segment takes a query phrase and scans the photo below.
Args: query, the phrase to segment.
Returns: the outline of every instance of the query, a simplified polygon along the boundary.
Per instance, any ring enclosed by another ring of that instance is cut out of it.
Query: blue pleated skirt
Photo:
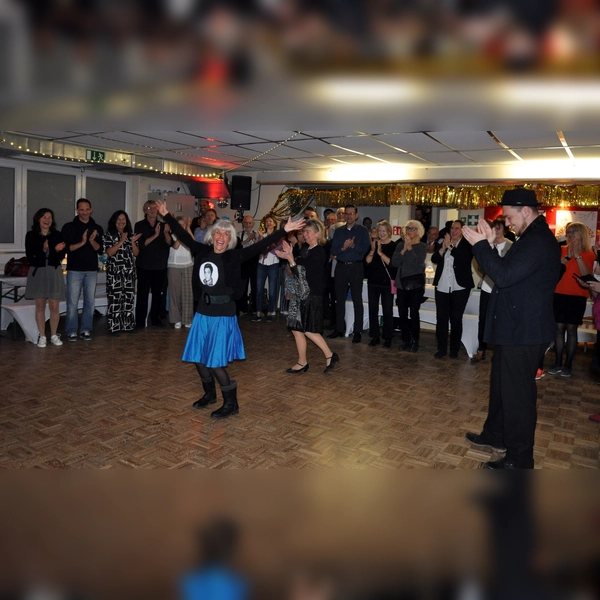
[[[226,367],[230,361],[245,359],[244,345],[236,316],[224,316],[220,317],[210,316],[195,313],[181,360],[188,362],[201,363],[210,368]]]

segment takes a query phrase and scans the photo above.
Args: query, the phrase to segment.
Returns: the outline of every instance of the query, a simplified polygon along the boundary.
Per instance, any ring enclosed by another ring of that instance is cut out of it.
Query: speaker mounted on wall
[[[250,210],[251,198],[252,177],[246,176],[232,176],[231,181],[231,201],[230,208],[233,210],[240,210],[245,211]]]

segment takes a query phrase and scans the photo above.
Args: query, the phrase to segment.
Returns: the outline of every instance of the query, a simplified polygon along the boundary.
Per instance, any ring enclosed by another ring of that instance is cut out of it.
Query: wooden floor
[[[209,409],[195,411],[190,406],[202,393],[194,366],[179,360],[188,330],[153,329],[114,338],[107,333],[105,318],[96,317],[92,342],[81,341],[40,349],[7,331],[1,339],[0,464],[2,468],[273,468],[339,467],[348,469],[377,468],[478,468],[491,454],[473,449],[463,438],[467,431],[479,432],[486,416],[490,359],[473,366],[462,349],[459,360],[434,360],[435,334],[423,331],[420,350],[417,354],[399,353],[397,338],[392,349],[369,348],[367,334],[358,346],[343,338],[330,341],[330,346],[342,359],[333,372],[323,375],[324,357],[313,345],[309,347],[310,371],[295,376],[283,371],[296,362],[295,346],[281,316],[272,323],[253,323],[245,315],[239,319],[248,358],[231,366],[230,375],[239,382],[240,414],[223,421],[209,419]],[[591,353],[580,344],[571,379],[548,375],[538,383],[539,409],[535,451],[536,468],[599,468],[599,425],[587,419],[590,414],[600,412],[600,387],[590,369]],[[547,355],[546,366],[551,366],[553,356]]]

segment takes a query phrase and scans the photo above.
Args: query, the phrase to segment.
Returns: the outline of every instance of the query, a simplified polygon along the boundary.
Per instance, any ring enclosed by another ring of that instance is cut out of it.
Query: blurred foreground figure
[[[234,572],[230,565],[237,547],[239,536],[238,527],[232,522],[226,519],[219,519],[209,524],[199,532],[198,541],[202,559],[201,563],[197,569],[184,575],[180,581],[180,592],[182,600],[242,600],[248,598],[248,585],[245,579]]]

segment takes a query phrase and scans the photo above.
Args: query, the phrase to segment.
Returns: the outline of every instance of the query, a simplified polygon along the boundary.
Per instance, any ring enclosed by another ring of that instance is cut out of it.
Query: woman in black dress
[[[324,373],[328,373],[339,360],[338,354],[332,352],[323,337],[323,304],[324,266],[327,260],[324,246],[326,241],[323,224],[315,219],[310,219],[304,225],[303,232],[305,243],[300,253],[294,258],[293,247],[288,243],[283,241],[283,248],[275,253],[281,258],[287,260],[294,276],[288,313],[287,323],[294,336],[298,353],[298,363],[285,371],[288,373],[306,372],[309,367],[307,360],[307,338],[320,348],[326,359]]]
[[[370,251],[365,258],[365,272],[368,283],[369,332],[371,339],[369,346],[374,347],[380,343],[379,306],[381,301],[383,320],[383,344],[384,348],[390,348],[393,334],[393,309],[394,295],[391,289],[391,281],[395,280],[397,268],[391,262],[397,244],[391,239],[392,228],[389,222],[381,219],[377,224],[377,228],[372,231]]]

